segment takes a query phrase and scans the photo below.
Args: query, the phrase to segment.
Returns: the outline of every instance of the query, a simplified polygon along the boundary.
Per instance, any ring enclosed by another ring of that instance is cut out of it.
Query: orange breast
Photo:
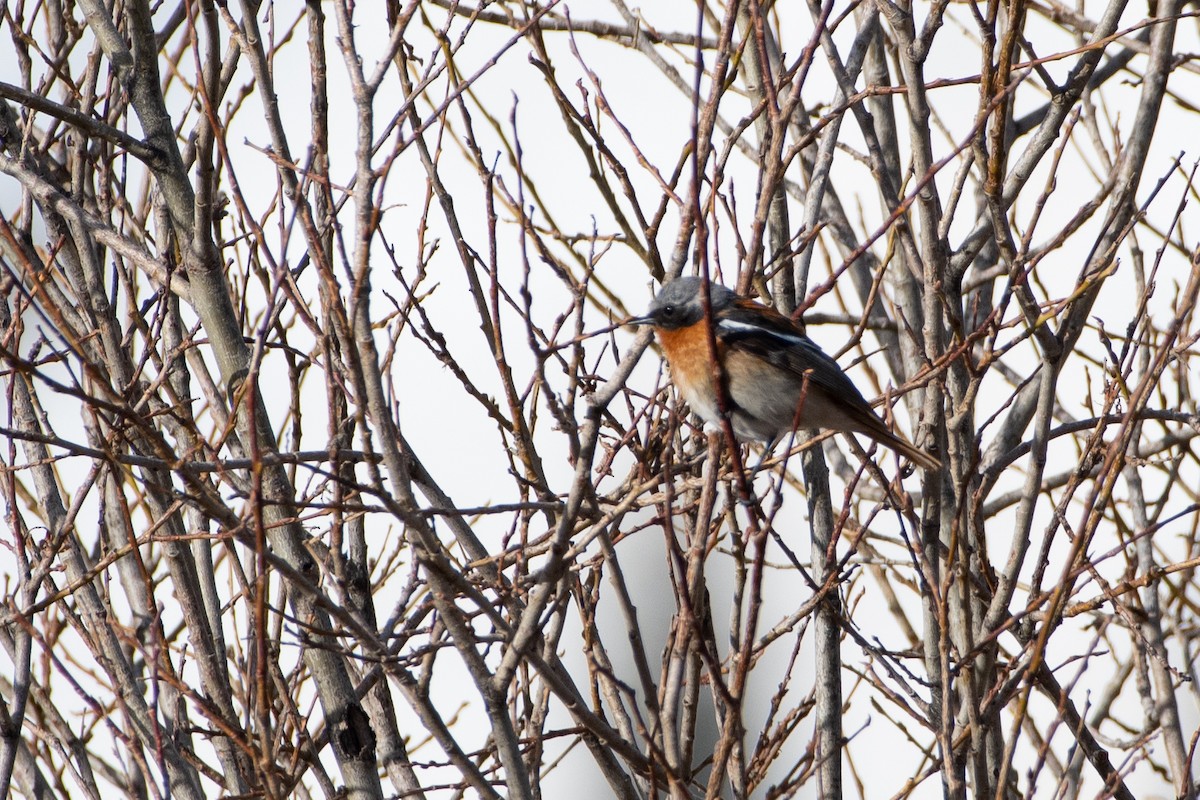
[[[718,417],[715,395],[712,380],[712,368],[706,334],[702,323],[690,327],[676,330],[656,330],[658,339],[670,366],[672,380],[685,399],[702,418],[711,421]],[[722,347],[718,341],[718,358]]]
[[[671,330],[660,329],[656,331],[658,339],[672,370],[673,377],[677,380],[681,379],[687,382],[701,381],[711,381],[710,353],[702,323],[686,328]]]

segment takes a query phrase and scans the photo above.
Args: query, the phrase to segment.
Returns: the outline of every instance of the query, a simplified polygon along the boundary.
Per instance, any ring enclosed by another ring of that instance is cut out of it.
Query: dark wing
[[[825,390],[829,396],[843,400],[846,404],[869,408],[869,404],[835,361],[806,336],[791,319],[768,307],[753,301],[739,299],[722,311],[717,320],[716,331],[718,338],[727,345],[742,347],[769,362],[801,377],[807,372],[811,384]]]
[[[940,469],[940,461],[890,430],[834,360],[803,334],[799,327],[786,316],[750,300],[739,299],[719,311],[716,327],[717,336],[727,347],[737,346],[799,377],[808,374],[811,387],[820,389],[830,401],[840,404],[848,426],[830,426],[842,430],[854,430],[865,434],[879,442],[898,451],[925,469]]]

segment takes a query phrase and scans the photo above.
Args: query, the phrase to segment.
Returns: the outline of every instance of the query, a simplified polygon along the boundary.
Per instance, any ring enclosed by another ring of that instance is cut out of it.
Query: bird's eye
[[[674,305],[664,305],[661,310],[662,316],[665,318],[670,318],[674,316],[677,310]]]

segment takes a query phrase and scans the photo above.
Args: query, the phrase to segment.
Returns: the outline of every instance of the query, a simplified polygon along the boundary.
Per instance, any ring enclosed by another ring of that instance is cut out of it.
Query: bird
[[[773,443],[797,428],[816,428],[862,434],[894,450],[926,470],[939,469],[940,461],[889,429],[837,363],[806,335],[794,321],[772,308],[715,283],[709,283],[709,297],[718,362],[728,398],[728,413],[734,434],[740,440]],[[708,423],[720,424],[720,412],[714,382],[703,300],[703,283],[699,277],[678,277],[663,284],[645,315],[631,319],[630,324],[652,326],[669,366],[673,382],[692,409]]]

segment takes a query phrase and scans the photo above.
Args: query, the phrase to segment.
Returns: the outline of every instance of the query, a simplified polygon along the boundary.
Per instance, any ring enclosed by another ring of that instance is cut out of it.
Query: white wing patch
[[[748,323],[726,319],[720,319],[717,325],[718,329],[723,329],[732,333],[749,333],[769,336],[794,345],[810,346],[809,340],[805,337],[797,334],[791,334]]]

